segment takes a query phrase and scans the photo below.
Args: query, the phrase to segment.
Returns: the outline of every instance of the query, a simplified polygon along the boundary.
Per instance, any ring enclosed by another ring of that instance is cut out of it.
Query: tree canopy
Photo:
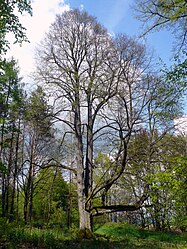
[[[151,0],[136,0],[135,3],[134,7],[138,13],[137,18],[143,22],[145,29],[144,33],[146,34],[147,33],[153,30],[159,30],[164,28],[169,29],[170,29],[175,36],[176,39],[178,43],[179,49],[183,49],[182,48],[186,49],[187,43],[187,4],[186,0],[155,0],[157,1]]]
[[[1,56],[2,52],[6,52],[9,43],[6,37],[6,34],[11,33],[14,35],[15,41],[20,43],[23,41],[28,41],[27,37],[25,32],[26,30],[20,22],[17,14],[16,11],[21,14],[23,14],[23,12],[27,12],[31,15],[32,14],[31,1],[29,0],[15,0],[17,1],[11,0],[1,0],[0,3],[0,54]]]

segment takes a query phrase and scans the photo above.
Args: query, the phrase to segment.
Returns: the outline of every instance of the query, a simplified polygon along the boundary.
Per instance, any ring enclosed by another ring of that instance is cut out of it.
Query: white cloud
[[[84,10],[84,5],[82,4],[81,3],[80,8],[81,11]]]
[[[176,129],[176,134],[180,134],[187,135],[187,117],[186,115],[182,117],[174,120],[174,122]]]
[[[61,13],[70,9],[70,6],[64,2],[64,0],[58,1],[60,0],[35,0],[32,4],[33,12],[33,16],[26,15],[20,16],[20,20],[23,25],[27,30],[26,34],[30,42],[31,43],[23,43],[21,47],[19,44],[12,45],[10,50],[7,55],[9,57],[13,56],[16,60],[17,58],[21,71],[21,75],[25,77],[23,78],[28,81],[28,77],[34,69],[34,51],[37,43],[41,41],[44,36],[45,32],[47,32],[50,25],[55,19],[56,14]]]

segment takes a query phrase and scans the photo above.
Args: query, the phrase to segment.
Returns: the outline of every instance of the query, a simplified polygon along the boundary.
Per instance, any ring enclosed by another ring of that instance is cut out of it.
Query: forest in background
[[[1,36],[0,41],[0,172],[1,216],[9,222],[23,223],[39,228],[61,228],[65,230],[79,227],[83,237],[89,237],[93,228],[108,222],[125,222],[144,228],[153,228],[158,231],[186,231],[187,225],[187,165],[186,136],[177,132],[173,121],[183,115],[183,99],[186,89],[186,59],[180,61],[179,57],[171,68],[154,66],[154,58],[142,43],[123,34],[112,37],[96,19],[84,11],[72,10],[57,16],[45,38],[37,49],[36,69],[35,80],[38,84],[30,95],[25,91],[24,84],[20,78],[18,65],[14,59],[6,60],[4,56],[8,48],[6,33],[12,31],[17,42],[27,40],[24,29],[14,14],[15,5],[20,12],[25,11],[31,14],[31,4],[27,1],[3,2],[0,13],[2,17],[0,21]],[[186,21],[186,1],[177,1],[179,9],[164,21],[159,19],[155,26],[170,22],[178,23],[178,19]],[[162,19],[171,6],[162,4],[157,6],[151,2],[153,8],[161,9]],[[181,24],[182,43],[178,46],[183,49],[185,59],[186,35]],[[148,9],[142,9],[145,18]]]

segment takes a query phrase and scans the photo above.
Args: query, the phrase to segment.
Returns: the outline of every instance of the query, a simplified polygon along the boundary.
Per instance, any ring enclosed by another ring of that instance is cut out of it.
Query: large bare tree
[[[37,49],[36,59],[37,63],[37,76],[38,80],[44,82],[51,93],[57,107],[56,112],[56,119],[65,123],[68,128],[68,131],[74,134],[76,159],[73,166],[68,168],[76,174],[80,225],[80,230],[86,233],[91,230],[91,217],[109,212],[135,210],[142,204],[145,197],[144,193],[137,203],[130,205],[117,205],[108,207],[104,206],[94,206],[93,202],[93,198],[108,191],[123,173],[126,164],[128,143],[134,128],[141,119],[141,114],[147,102],[146,95],[150,84],[143,85],[144,79],[145,69],[149,66],[144,64],[146,58],[145,53],[145,48],[125,36],[120,36],[117,40],[113,40],[107,30],[98,23],[95,18],[89,16],[86,12],[82,12],[78,10],[73,10],[57,16],[55,21],[51,26],[44,40]],[[106,142],[108,138],[111,142],[111,147],[108,143],[108,152],[113,146],[115,166],[111,170],[110,178],[106,179],[108,168],[103,174],[97,184],[93,183],[93,172],[98,170],[94,162],[94,153],[97,154],[97,148],[104,142],[95,142],[102,137]]]

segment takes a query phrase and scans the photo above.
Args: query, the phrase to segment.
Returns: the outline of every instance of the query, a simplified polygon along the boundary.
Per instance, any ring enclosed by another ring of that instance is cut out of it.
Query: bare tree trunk
[[[16,194],[16,218],[18,222],[19,216],[19,186],[18,177],[17,180],[17,187],[16,191],[17,189]]]
[[[26,187],[27,188],[25,193],[24,202],[24,221],[26,225],[28,222],[28,188]]]
[[[91,94],[89,94],[88,99],[88,114],[87,131],[87,140],[86,157],[85,175],[85,194],[87,199],[92,190],[93,180],[93,168],[92,170],[93,164],[93,124],[92,111]],[[88,204],[91,205],[91,203]]]
[[[68,229],[70,229],[72,224],[72,212],[71,214],[72,210],[72,174],[70,170],[70,175],[69,190],[68,203],[67,218],[67,223]]]
[[[6,182],[5,189],[6,187],[5,191],[6,195],[5,193],[5,204],[6,216],[9,217],[9,206],[10,202],[9,204],[10,198],[10,190],[11,188],[10,183],[12,167],[13,149],[14,151],[13,145],[14,135],[14,131],[12,131],[11,141],[10,146],[9,156],[8,163],[8,172]],[[14,130],[15,126],[14,120],[13,123],[12,130]]]
[[[5,174],[2,174],[2,192],[1,196],[2,208],[2,217],[5,217]]]
[[[82,146],[82,142],[77,139],[78,140],[77,143],[78,143],[77,148],[79,148],[79,150],[77,150],[77,189],[78,199],[79,217],[79,227],[81,231],[85,231],[85,234],[87,230],[91,231],[91,221],[90,214],[86,209],[86,200],[85,189],[84,168],[83,161]]]
[[[32,165],[32,169],[31,182],[30,191],[30,195],[29,202],[30,200],[29,205],[29,222],[31,225],[33,214],[33,199],[34,185],[34,176],[33,167]]]
[[[47,223],[49,223],[51,216],[51,212],[52,200],[52,196],[54,187],[54,183],[57,175],[57,166],[54,173],[54,176],[49,190],[49,194],[48,205],[48,210],[47,219]]]
[[[79,226],[81,232],[83,232],[83,237],[87,237],[87,234],[91,233],[91,216],[89,212],[85,210],[86,200],[84,194],[82,196],[79,192],[78,198],[79,212],[80,218],[79,216],[80,221]]]
[[[16,141],[15,157],[14,167],[15,166],[14,168],[13,179],[12,195],[10,209],[10,216],[13,217],[14,211],[15,196],[16,190],[17,172],[18,174],[18,158],[19,142],[20,133],[18,130]],[[18,129],[19,131],[20,129],[20,120],[19,118]]]
[[[24,208],[24,217],[25,223],[31,222],[32,218],[33,210],[33,201],[34,183],[34,178],[35,164],[35,160],[36,140],[36,136],[34,133],[32,139],[31,144],[31,148],[30,163],[28,175],[28,179],[26,185],[25,195]]]
[[[24,205],[24,220],[26,224],[31,221],[32,205],[31,203],[32,199],[31,195],[32,187],[32,173],[33,169],[32,168],[33,166],[31,162],[30,164],[28,176],[28,179],[27,180],[25,192]]]
[[[76,97],[76,101],[77,105],[75,111],[74,123],[75,127],[76,146],[77,152],[76,156],[77,170],[77,189],[78,199],[79,219],[79,224],[80,232],[82,237],[87,237],[87,233],[91,233],[91,218],[90,214],[86,209],[86,198],[88,185],[85,186],[85,172],[84,168],[83,149],[82,132],[81,125],[80,104],[79,93],[77,93]]]
[[[31,153],[31,158],[30,162],[31,166],[30,175],[30,188],[29,209],[29,221],[31,224],[33,213],[33,201],[34,187],[34,183],[35,167],[35,161],[36,145],[36,136],[35,132],[34,132],[32,140]]]

